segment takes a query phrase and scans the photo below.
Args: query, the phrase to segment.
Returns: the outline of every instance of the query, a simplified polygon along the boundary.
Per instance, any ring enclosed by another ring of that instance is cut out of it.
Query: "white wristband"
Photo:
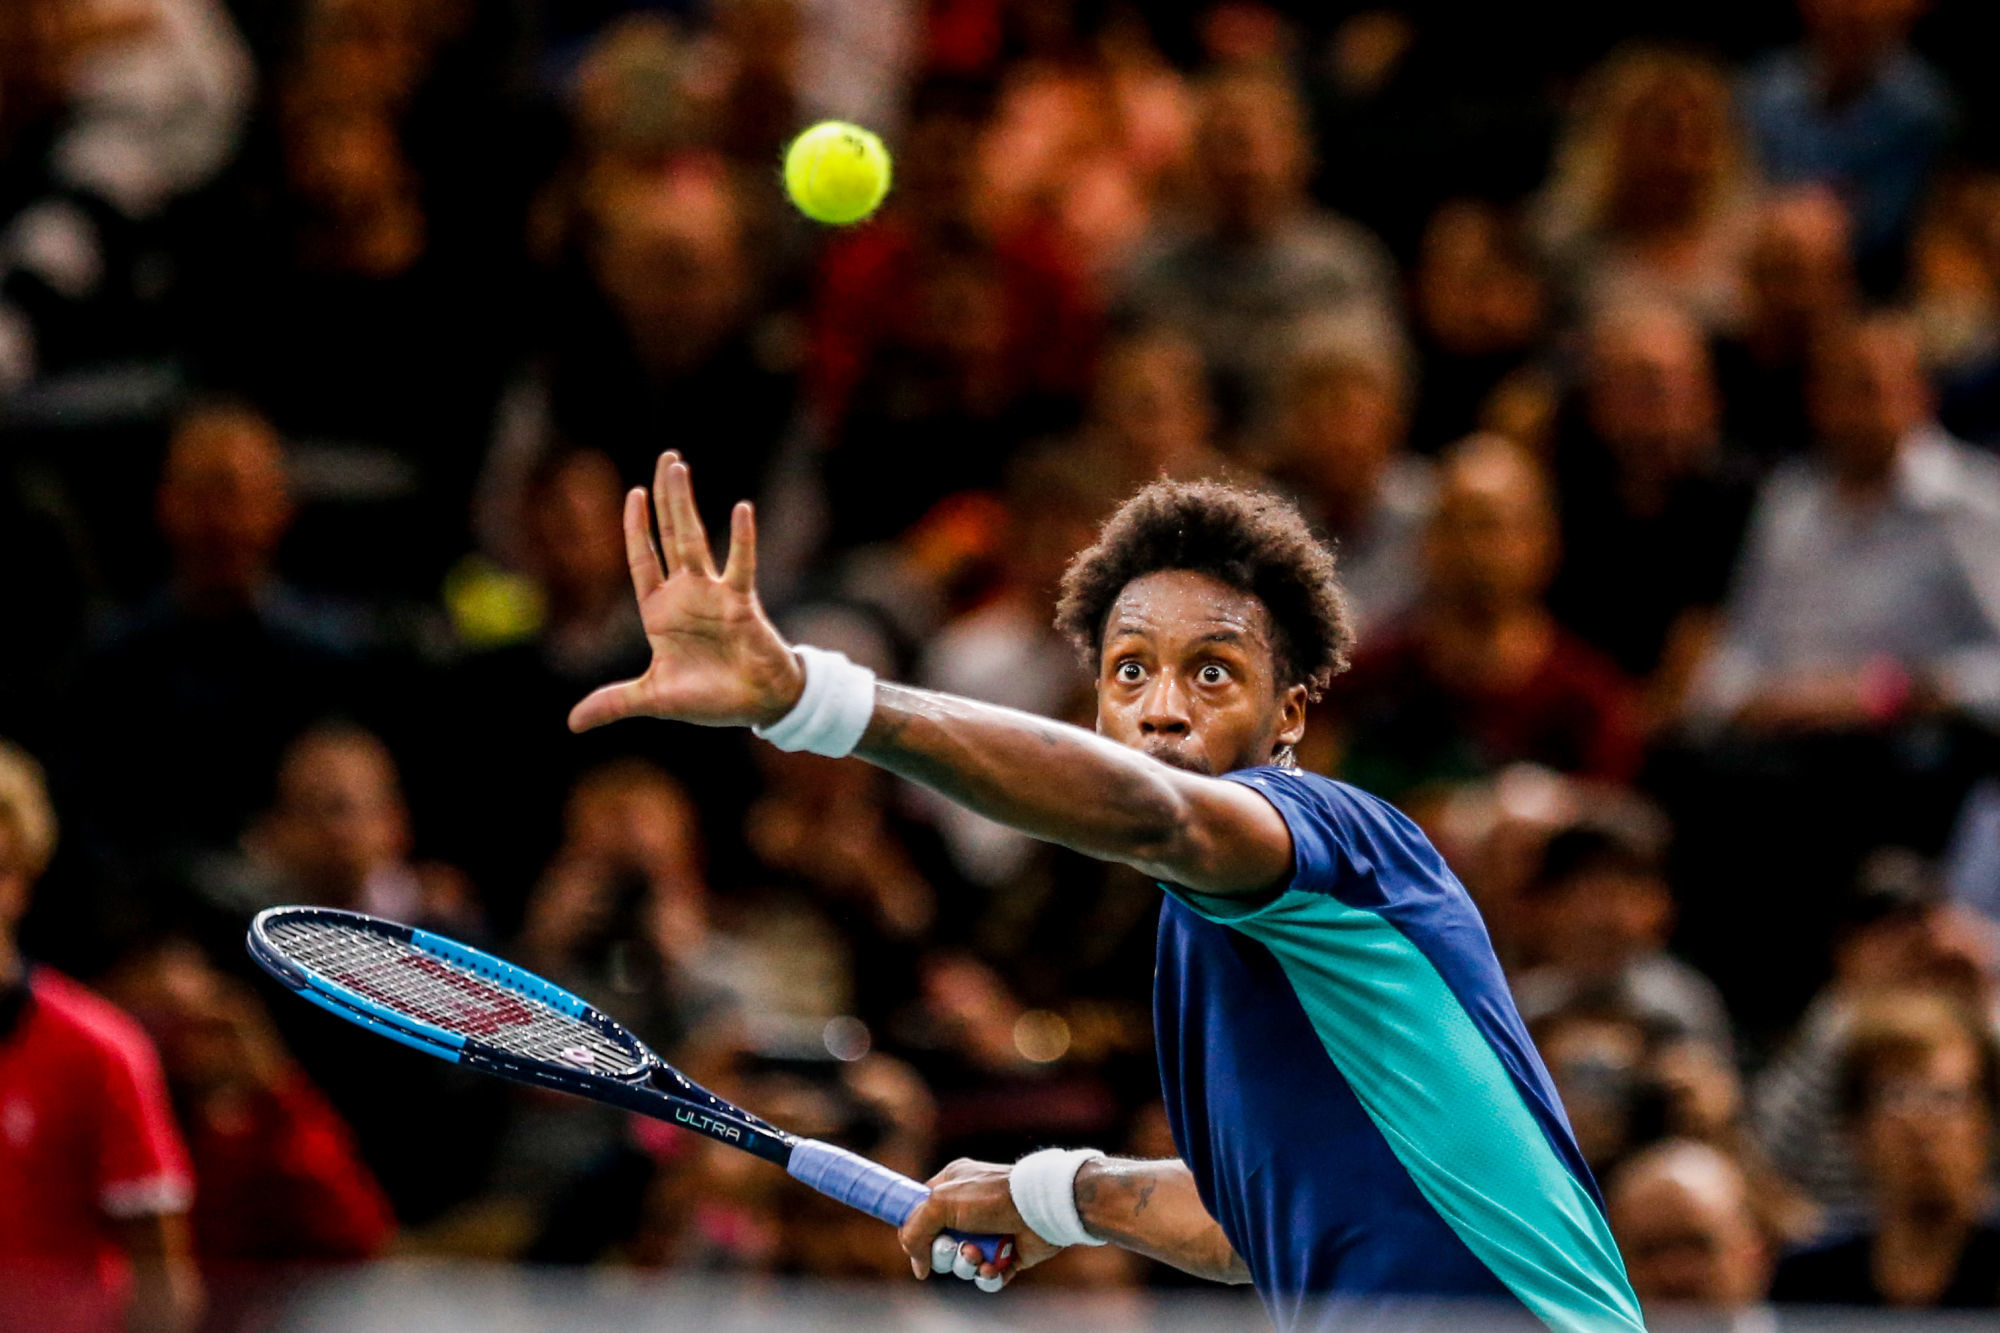
[[[1016,1162],[1010,1171],[1009,1186],[1012,1201],[1027,1227],[1047,1243],[1058,1246],[1102,1246],[1106,1241],[1091,1234],[1083,1224],[1075,1203],[1075,1178],[1083,1163],[1106,1156],[1097,1149],[1047,1149],[1032,1153]]]
[[[752,727],[752,733],[785,751],[804,751],[835,758],[848,756],[860,741],[873,715],[876,674],[839,653],[799,644],[794,649],[806,678],[800,698],[784,717],[767,727]]]

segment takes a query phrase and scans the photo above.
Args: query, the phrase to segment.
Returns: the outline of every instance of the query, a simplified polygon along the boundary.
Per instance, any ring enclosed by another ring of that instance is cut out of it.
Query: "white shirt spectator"
[[[1791,464],[1772,475],[1759,499],[1727,611],[1725,636],[1695,682],[1690,713],[1699,722],[1725,722],[1776,678],[1792,673],[1861,670],[1884,659],[1923,676],[1945,699],[1987,722],[2000,722],[2000,464],[1928,424],[1904,439],[1885,502],[1856,505],[1841,495],[1830,473],[1814,463]]]

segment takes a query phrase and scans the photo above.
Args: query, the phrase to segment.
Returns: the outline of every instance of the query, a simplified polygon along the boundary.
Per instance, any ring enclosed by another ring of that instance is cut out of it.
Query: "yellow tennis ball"
[[[881,140],[872,132],[847,122],[829,121],[811,126],[792,142],[785,155],[784,174],[787,191],[795,206],[808,217],[825,224],[844,225],[863,220],[877,208],[890,187],[891,159]]]

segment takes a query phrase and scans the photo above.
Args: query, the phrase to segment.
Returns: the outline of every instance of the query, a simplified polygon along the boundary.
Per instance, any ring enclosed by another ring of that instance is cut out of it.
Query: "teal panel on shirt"
[[[1255,906],[1169,887],[1194,912],[1260,942],[1277,958],[1324,1048],[1423,1195],[1472,1251],[1534,1314],[1560,1333],[1630,1333],[1645,1327],[1614,1240],[1597,1204],[1553,1150],[1497,1055],[1431,962],[1389,920],[1326,895],[1290,888]]]

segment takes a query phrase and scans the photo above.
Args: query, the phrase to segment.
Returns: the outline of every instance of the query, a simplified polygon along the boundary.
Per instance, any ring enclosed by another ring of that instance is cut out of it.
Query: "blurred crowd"
[[[571,737],[567,707],[647,660],[620,544],[619,497],[667,446],[686,455],[712,531],[738,497],[759,502],[763,593],[784,631],[918,683],[1087,722],[1091,681],[1049,626],[1056,577],[1119,499],[1150,477],[1220,477],[1282,491],[1333,541],[1363,629],[1354,667],[1315,709],[1301,761],[1392,799],[1424,825],[1478,901],[1591,1164],[1642,1299],[1750,1330],[1771,1302],[2000,1306],[2000,1154],[2000,110],[1981,0],[1566,3],[1459,0],[9,0],[0,6],[0,955],[0,1291],[45,1327],[253,1325],[283,1273],[394,1253],[850,1278],[905,1274],[887,1233],[746,1157],[614,1111],[470,1077],[287,1002],[246,963],[241,932],[260,907],[297,901],[364,909],[488,946],[597,1000],[680,1067],[785,1126],[836,1139],[909,1173],[1061,1143],[1170,1156],[1150,1040],[1154,885],[1014,835],[862,765],[778,752],[741,734],[637,724]],[[784,206],[776,166],[788,136],[827,115],[877,128],[896,153],[895,190],[870,223],[817,229]],[[1034,1279],[1107,1290],[1179,1279],[1113,1247],[1069,1253]]]

